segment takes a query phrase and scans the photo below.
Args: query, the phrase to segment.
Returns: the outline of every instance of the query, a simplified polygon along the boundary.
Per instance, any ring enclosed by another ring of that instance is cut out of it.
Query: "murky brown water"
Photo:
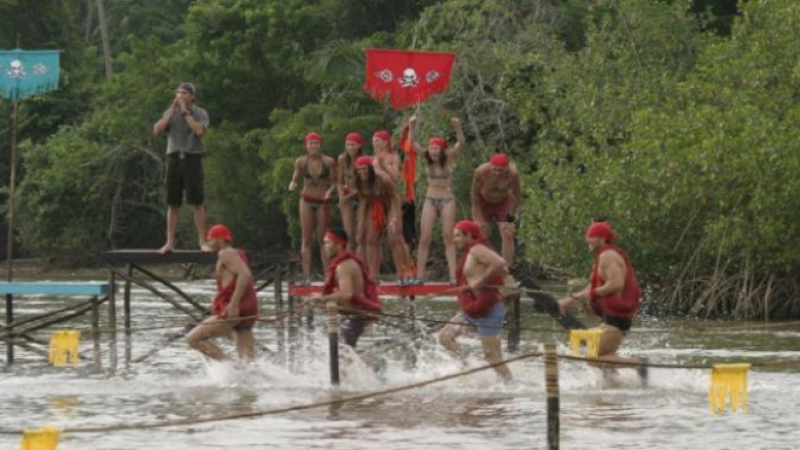
[[[337,394],[346,395],[398,386],[454,372],[460,367],[437,346],[433,335],[424,338],[416,352],[416,368],[406,364],[411,350],[400,319],[386,319],[387,323],[371,331],[360,344],[365,352],[387,357],[389,364],[383,381],[364,368],[348,371],[338,392],[328,386],[327,343],[318,318],[316,331],[299,330],[292,361],[262,352],[255,367],[239,371],[228,365],[208,365],[179,339],[142,362],[125,365],[126,342],[121,332],[117,340],[117,371],[110,368],[110,334],[102,335],[102,370],[94,374],[91,360],[75,368],[58,369],[47,366],[42,358],[18,349],[19,364],[0,369],[0,429],[18,429],[52,424],[64,428],[147,422],[263,410],[324,400]],[[87,434],[63,434],[59,450],[276,448],[417,449],[546,449],[546,424],[543,365],[539,359],[512,364],[516,382],[505,387],[491,371],[403,393],[346,404],[278,415],[161,429]],[[642,389],[633,370],[622,370],[613,381],[604,380],[599,371],[578,363],[560,362],[562,449],[792,449],[800,439],[800,362],[751,371],[748,412],[718,416],[708,413],[708,370],[652,370],[649,389]],[[652,362],[701,363],[732,361],[763,362],[800,361],[800,328],[729,331],[725,324],[680,320],[659,321],[646,318],[626,342],[625,352],[649,357]],[[133,327],[186,321],[180,312],[145,292],[134,289]],[[541,343],[557,341],[564,352],[567,336],[545,316],[535,315],[526,303],[523,325],[538,331],[523,331],[521,351],[535,350]],[[130,355],[135,359],[162,345],[174,329],[134,332]],[[17,302],[18,317],[53,308],[68,300],[29,298]],[[418,305],[417,316],[446,319],[454,313],[454,303],[443,300]],[[277,352],[275,327],[258,326],[257,340]],[[190,292],[210,296],[214,286],[206,281],[181,284]],[[19,435],[0,435],[0,449],[17,448]],[[474,356],[469,365],[481,365],[478,340],[464,340]],[[83,339],[82,354],[92,356],[92,341]],[[86,327],[85,319],[72,325]]]

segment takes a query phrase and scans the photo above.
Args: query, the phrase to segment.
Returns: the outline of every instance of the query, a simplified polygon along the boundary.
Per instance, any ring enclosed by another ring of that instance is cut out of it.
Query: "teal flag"
[[[0,97],[12,100],[21,100],[42,93],[57,89],[59,82],[59,51],[55,50],[37,51],[26,51],[18,49],[7,51],[0,51]]]

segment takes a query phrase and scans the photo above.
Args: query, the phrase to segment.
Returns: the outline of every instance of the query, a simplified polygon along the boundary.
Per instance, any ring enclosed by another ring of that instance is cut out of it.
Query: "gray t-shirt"
[[[167,154],[179,152],[189,154],[203,154],[205,150],[202,138],[194,133],[187,123],[185,119],[181,114],[177,114],[169,120]],[[207,128],[209,125],[209,117],[207,111],[195,105],[191,105],[190,113],[193,118],[201,123]],[[171,115],[171,110],[166,110],[165,116]]]

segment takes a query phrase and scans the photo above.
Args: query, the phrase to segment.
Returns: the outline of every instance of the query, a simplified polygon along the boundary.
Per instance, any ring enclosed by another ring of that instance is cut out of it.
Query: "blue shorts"
[[[460,313],[460,317],[470,325],[474,326],[478,335],[483,336],[494,336],[500,334],[503,330],[503,322],[505,317],[506,309],[504,302],[500,300],[489,312],[486,316],[478,318],[474,318],[464,313]]]

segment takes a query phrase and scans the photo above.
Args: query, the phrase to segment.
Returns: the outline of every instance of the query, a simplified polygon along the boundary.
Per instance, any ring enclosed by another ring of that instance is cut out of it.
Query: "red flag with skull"
[[[367,55],[366,78],[364,88],[372,97],[381,102],[385,101],[387,96],[392,107],[397,111],[423,102],[434,94],[444,92],[448,86],[455,57],[454,53],[412,51],[377,49],[367,49]]]

